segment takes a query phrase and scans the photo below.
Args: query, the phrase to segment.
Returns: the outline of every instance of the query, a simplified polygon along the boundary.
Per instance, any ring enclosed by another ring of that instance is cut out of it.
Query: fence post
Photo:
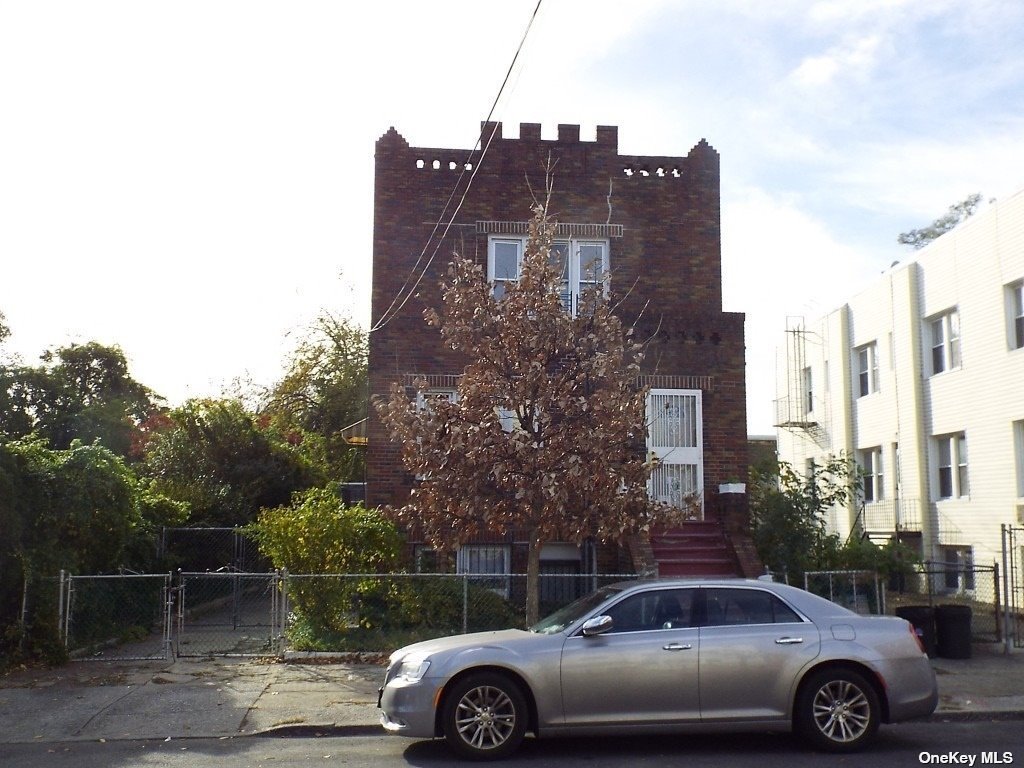
[[[996,637],[996,642],[1001,643],[1003,639],[1002,634],[1002,629],[1000,617],[1001,607],[1001,601],[999,581],[999,576],[1000,572],[998,562],[993,561],[993,583],[994,599],[993,603],[994,609],[994,621]]]
[[[1011,651],[1011,637],[1010,612],[1011,599],[1009,581],[1008,544],[1007,540],[1009,531],[1007,524],[1001,524],[1002,553],[1003,563],[1003,590],[1006,606],[1003,612],[1004,646],[1004,654],[1010,655]]]
[[[173,644],[172,621],[172,607],[174,600],[174,593],[172,587],[172,573],[168,572],[165,577],[163,591],[164,602],[163,619],[164,644],[165,652],[165,659],[173,662],[175,658]]]
[[[280,630],[278,636],[278,654],[283,655],[285,650],[288,609],[288,570],[284,567],[280,571],[281,594],[279,608]]]
[[[58,641],[63,641],[64,613],[65,607],[64,603],[65,577],[66,571],[61,568],[59,578],[58,609],[58,622],[57,626],[58,636]]]
[[[468,631],[468,575],[463,575],[463,591],[462,632],[465,635]]]

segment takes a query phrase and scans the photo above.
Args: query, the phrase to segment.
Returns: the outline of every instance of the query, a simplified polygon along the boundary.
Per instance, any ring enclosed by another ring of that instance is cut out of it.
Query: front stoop
[[[658,574],[663,577],[743,576],[733,549],[725,538],[721,525],[715,521],[691,521],[674,528],[652,531],[650,538],[650,547],[658,566]]]

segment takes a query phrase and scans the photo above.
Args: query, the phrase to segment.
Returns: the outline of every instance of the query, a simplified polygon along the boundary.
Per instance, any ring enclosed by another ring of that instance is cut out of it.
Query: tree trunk
[[[530,530],[528,545],[527,580],[526,589],[527,594],[526,611],[527,626],[531,626],[539,621],[539,586],[540,564],[540,551],[542,544],[537,529]]]

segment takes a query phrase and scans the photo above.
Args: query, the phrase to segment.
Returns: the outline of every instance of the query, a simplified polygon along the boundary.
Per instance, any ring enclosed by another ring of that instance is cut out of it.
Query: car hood
[[[483,632],[449,636],[419,642],[399,649],[392,655],[392,659],[414,655],[432,655],[444,652],[457,652],[473,648],[504,647],[511,643],[516,643],[528,638],[538,637],[535,633],[517,629]]]

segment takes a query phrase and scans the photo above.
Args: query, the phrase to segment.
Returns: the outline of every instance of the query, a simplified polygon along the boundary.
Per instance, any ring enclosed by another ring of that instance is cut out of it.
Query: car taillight
[[[909,622],[907,624],[910,633],[914,639],[921,653],[926,653],[926,650],[922,640],[922,632]]]

